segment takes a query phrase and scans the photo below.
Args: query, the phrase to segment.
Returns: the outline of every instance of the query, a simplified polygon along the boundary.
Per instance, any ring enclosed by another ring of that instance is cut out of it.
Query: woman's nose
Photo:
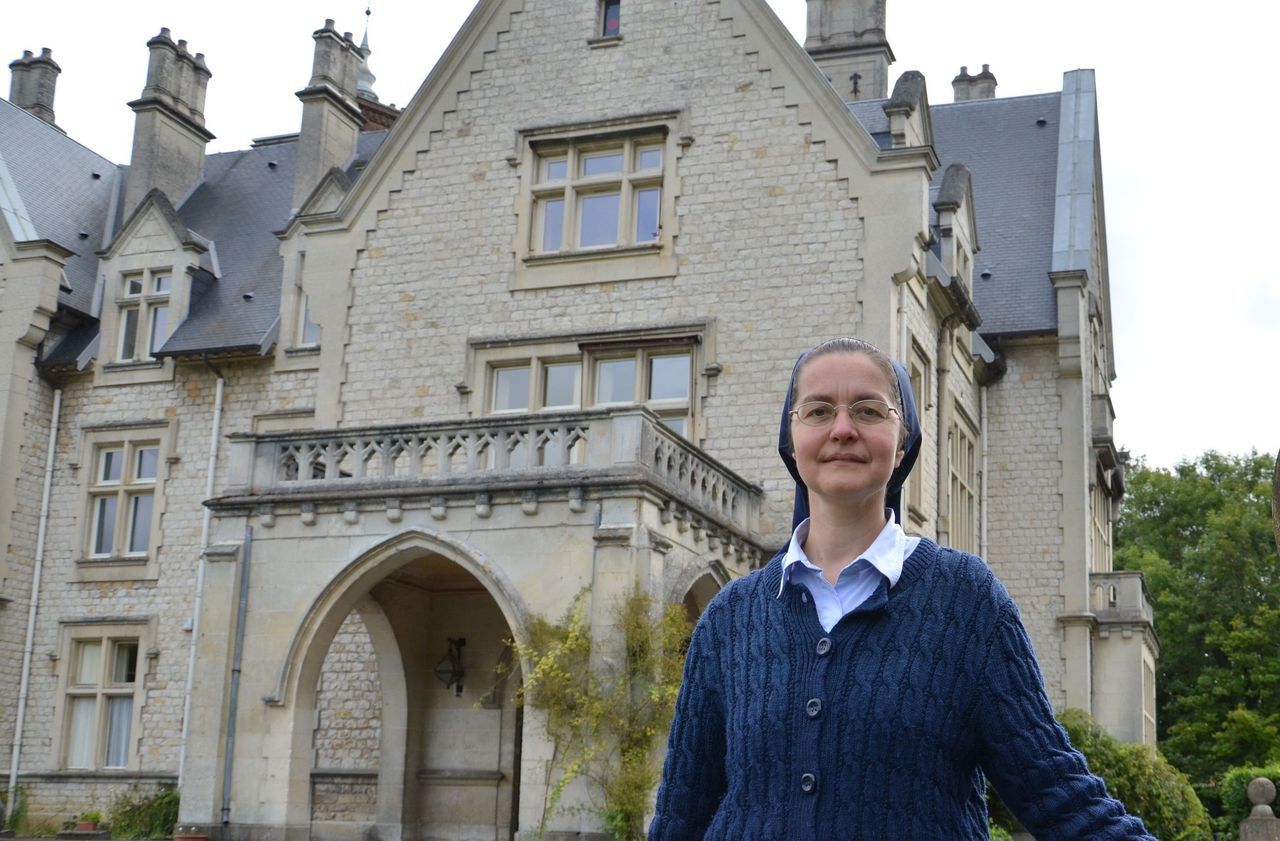
[[[853,422],[851,413],[848,407],[844,406],[840,406],[835,408],[835,416],[831,428],[831,436],[834,438],[844,438],[853,437],[858,431],[857,425]]]

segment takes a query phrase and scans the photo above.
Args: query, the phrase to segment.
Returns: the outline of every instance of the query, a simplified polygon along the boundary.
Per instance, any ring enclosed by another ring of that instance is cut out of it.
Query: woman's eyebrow
[[[834,404],[838,402],[836,398],[826,393],[820,392],[802,395],[796,402],[798,404],[808,402],[825,402]],[[887,396],[874,391],[856,393],[849,402],[850,404],[866,400],[876,400],[887,403],[890,402]]]

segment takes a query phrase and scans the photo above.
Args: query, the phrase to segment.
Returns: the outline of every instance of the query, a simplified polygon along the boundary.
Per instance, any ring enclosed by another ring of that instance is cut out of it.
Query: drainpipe
[[[43,559],[47,532],[54,461],[56,450],[57,431],[60,420],[62,389],[57,388],[54,394],[36,546],[33,569],[33,576],[20,682],[17,712],[6,801],[10,819],[14,811],[18,772],[29,691],[31,665],[34,645],[34,638],[42,576]]]
[[[243,544],[237,616],[229,698],[222,792],[221,823],[225,831],[230,822],[232,781],[237,720],[238,699],[240,686],[251,567],[252,527],[246,522]]]
[[[981,441],[980,510],[979,554],[983,559],[987,557],[988,497],[988,431],[987,412],[988,386],[984,384],[980,386],[980,437]]]
[[[200,616],[202,608],[204,579],[206,572],[206,558],[211,520],[211,508],[204,506],[200,541],[188,667],[184,693],[178,776],[178,787],[180,791],[185,777],[185,762],[190,725],[189,724],[192,694],[196,666]],[[225,378],[206,358],[203,363],[217,376],[214,410],[206,476],[205,500],[212,497],[215,485],[215,473],[223,405]]]
[[[907,281],[899,284],[899,302],[897,311],[899,332],[898,343],[898,359],[905,366],[909,365],[910,355],[908,322],[907,321]]]
[[[936,531],[938,544],[946,545],[950,543],[950,426],[952,402],[949,391],[950,358],[954,327],[960,318],[960,313],[952,313],[944,318],[940,326],[936,355],[936,362],[938,397],[938,413],[936,442],[937,450],[937,494]]]

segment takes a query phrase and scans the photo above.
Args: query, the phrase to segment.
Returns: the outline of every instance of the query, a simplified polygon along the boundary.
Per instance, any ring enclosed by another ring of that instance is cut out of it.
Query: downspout
[[[199,548],[198,568],[195,589],[189,658],[184,694],[178,775],[178,787],[181,791],[185,775],[185,760],[190,727],[189,723],[199,635],[199,624],[202,607],[206,569],[206,559],[211,521],[211,508],[203,505],[202,527]],[[206,475],[205,500],[211,498],[214,492],[216,463],[223,405],[225,378],[219,370],[209,362],[206,357],[203,362],[217,378],[214,410]]]
[[[955,324],[960,320],[960,313],[954,312],[942,320],[939,331],[936,358],[938,398],[938,415],[936,441],[937,451],[937,500],[936,525],[937,543],[947,545],[950,541],[950,439],[951,401],[949,385],[951,346]]]
[[[980,436],[981,444],[980,507],[979,556],[987,558],[988,497],[988,434],[987,411],[988,387],[985,383],[980,388]]]
[[[905,366],[909,365],[910,355],[908,322],[907,321],[907,281],[899,284],[899,300],[897,313],[899,333],[898,340],[898,359]]]
[[[252,527],[246,522],[243,544],[236,626],[227,719],[222,790],[221,823],[225,831],[230,822],[232,781],[237,720],[238,699],[240,686],[251,567]]]
[[[62,388],[56,388],[54,394],[38,529],[33,568],[33,576],[20,682],[17,712],[6,801],[10,820],[14,810],[19,765],[30,685],[30,675],[34,644],[34,638],[41,585],[45,543],[47,532],[56,444],[62,399]]]

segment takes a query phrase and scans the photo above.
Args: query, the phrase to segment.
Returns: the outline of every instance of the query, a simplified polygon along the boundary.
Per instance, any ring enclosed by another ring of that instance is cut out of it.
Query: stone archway
[[[513,837],[518,811],[521,722],[514,700],[520,669],[509,651],[515,608],[483,564],[420,532],[394,538],[364,555],[336,577],[302,623],[292,647],[292,661],[281,678],[284,706],[293,705],[293,770],[290,774],[289,811],[310,826],[310,836],[318,841],[377,839]],[[447,686],[434,674],[438,664],[449,657],[450,640],[461,641],[462,685]],[[343,661],[348,677],[324,681],[326,661],[331,668]],[[345,755],[347,768],[331,761]]]

